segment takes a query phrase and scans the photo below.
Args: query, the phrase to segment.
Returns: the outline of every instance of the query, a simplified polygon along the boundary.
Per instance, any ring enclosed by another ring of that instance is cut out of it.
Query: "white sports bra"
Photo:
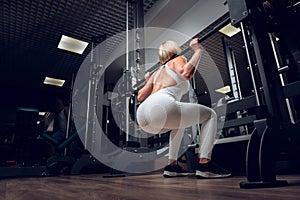
[[[169,75],[173,78],[176,83],[175,85],[169,86],[160,90],[159,92],[166,92],[176,98],[176,100],[180,100],[184,94],[188,92],[189,88],[190,85],[188,80],[186,80],[179,75],[166,64],[164,65],[162,65],[159,70],[155,76],[153,80],[153,82],[155,82],[162,69],[165,68],[168,75]]]

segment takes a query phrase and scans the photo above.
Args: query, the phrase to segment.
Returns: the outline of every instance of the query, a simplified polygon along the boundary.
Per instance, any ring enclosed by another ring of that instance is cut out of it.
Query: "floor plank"
[[[195,199],[216,200],[216,199],[229,200],[241,199],[245,200],[249,199],[280,200],[299,199],[300,193],[300,175],[281,175],[276,178],[279,180],[287,180],[290,184],[285,187],[275,188],[253,189],[240,189],[238,183],[247,179],[244,177],[234,177],[223,179],[215,179],[211,180],[205,179],[197,179],[193,176],[177,178],[163,178],[161,174],[154,174],[140,175],[112,178],[103,178],[103,174],[72,176],[46,177],[40,178],[24,178],[4,179],[0,180],[0,199],[7,200],[56,200],[81,199],[86,200],[112,199],[133,200],[148,199],[165,200],[170,199],[174,200],[178,199],[183,200]]]

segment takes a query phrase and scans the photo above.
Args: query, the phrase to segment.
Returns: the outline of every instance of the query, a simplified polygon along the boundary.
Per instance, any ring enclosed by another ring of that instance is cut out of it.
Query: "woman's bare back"
[[[153,81],[153,85],[152,94],[160,90],[161,89],[175,85],[176,85],[176,81],[167,73],[165,67],[168,67],[166,66],[156,72],[154,73],[159,73],[158,76],[155,74],[152,75],[156,76],[158,77],[154,80]]]
[[[172,70],[179,75],[182,73],[182,68],[185,64],[186,62],[186,58],[182,56],[179,56],[168,62],[167,66],[165,66],[161,68],[157,71],[153,73],[147,81],[148,81],[145,86],[141,89],[139,90],[138,95],[138,101],[141,102],[145,100],[149,95],[153,94],[162,89],[168,87],[176,85],[177,83],[174,78],[170,75],[168,73],[165,68],[169,67],[171,71]]]

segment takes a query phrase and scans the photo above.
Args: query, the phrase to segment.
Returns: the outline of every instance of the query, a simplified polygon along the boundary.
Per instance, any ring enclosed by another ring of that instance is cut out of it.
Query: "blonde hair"
[[[178,44],[176,42],[169,40],[164,42],[159,46],[158,53],[160,63],[164,63],[169,60],[172,56],[176,54],[180,54],[182,51]]]

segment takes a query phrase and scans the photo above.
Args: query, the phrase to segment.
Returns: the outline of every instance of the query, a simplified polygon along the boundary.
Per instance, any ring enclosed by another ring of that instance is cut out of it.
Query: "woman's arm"
[[[153,77],[155,73],[153,73],[149,78],[149,74],[146,74],[145,77],[146,81],[147,81],[144,87],[139,90],[138,93],[137,100],[140,102],[144,101],[152,92],[153,88]]]
[[[196,67],[197,67],[202,54],[202,51],[201,46],[198,42],[198,38],[194,38],[190,43],[190,47],[194,50],[194,53],[190,60],[187,62],[186,58],[182,56],[178,57],[178,58],[174,64],[175,71],[185,79],[188,80],[194,75]]]

